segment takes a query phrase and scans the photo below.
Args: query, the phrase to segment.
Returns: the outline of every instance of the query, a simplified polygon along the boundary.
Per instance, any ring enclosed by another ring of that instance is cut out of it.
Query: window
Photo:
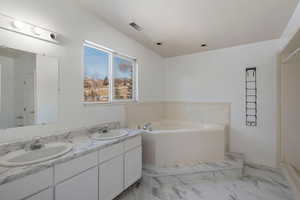
[[[113,90],[113,94],[114,100],[132,100],[133,98],[133,80],[134,66],[134,62],[125,58],[123,58],[119,56],[114,56],[113,59],[113,81],[114,85]]]
[[[136,59],[129,57],[113,51],[90,42],[85,42],[84,47],[84,102],[91,103],[105,103],[120,102],[135,101],[137,100],[136,87]]]
[[[109,73],[109,54],[105,52],[88,46],[84,46],[84,64],[85,68],[84,81],[84,101],[87,102],[108,102],[109,100],[109,79],[108,81]]]

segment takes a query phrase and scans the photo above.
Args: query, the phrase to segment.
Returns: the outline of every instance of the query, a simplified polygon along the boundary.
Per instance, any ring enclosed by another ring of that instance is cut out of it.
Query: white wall
[[[262,42],[212,51],[165,59],[166,69],[165,78],[165,91],[166,95],[165,100],[170,101],[176,100],[181,101],[218,102],[227,102],[232,103],[231,108],[230,151],[244,153],[248,162],[257,163],[272,166],[276,166],[277,138],[276,118],[277,110],[277,92],[276,88],[277,84],[276,80],[277,76],[277,55],[279,52],[279,40]],[[257,67],[258,73],[258,127],[254,128],[245,127],[245,67]]]
[[[79,8],[76,1],[70,0],[59,1],[61,0],[42,1],[30,0],[25,1],[13,0],[1,0],[0,12],[53,30],[61,34],[63,42],[61,45],[52,44],[32,38],[3,30],[0,30],[0,45],[5,44],[13,48],[17,48],[38,53],[45,53],[46,55],[57,56],[60,58],[61,86],[61,94],[59,98],[59,123],[67,127],[82,126],[102,122],[117,120],[124,121],[124,107],[121,105],[96,105],[84,106],[81,102],[83,95],[83,89],[82,41],[86,39],[100,44],[129,55],[137,57],[139,65],[140,85],[139,95],[142,101],[160,100],[163,95],[163,74],[161,73],[162,65],[162,58],[126,36],[87,12]],[[4,140],[15,134],[5,133],[2,140]],[[24,130],[34,133],[33,128],[25,128]],[[14,129],[13,132],[19,132]]]
[[[280,102],[281,110],[281,144],[281,157],[282,161],[287,163],[300,170],[300,159],[299,152],[300,148],[299,144],[300,138],[299,130],[300,124],[299,125],[300,109],[299,105],[300,95],[299,91],[300,75],[300,69],[299,65],[300,61],[300,55],[298,54],[291,58],[288,62],[281,63],[281,103]],[[300,48],[299,44],[300,16],[300,2],[294,12],[294,13],[281,37],[282,59],[286,58],[286,56],[297,48]]]
[[[300,140],[300,136],[299,131],[300,125],[299,121],[300,117],[300,108],[299,104],[300,100],[300,92],[299,88],[300,82],[300,66],[299,68],[300,60],[300,54],[289,61],[289,62],[283,65],[282,72],[282,80],[283,84],[282,91],[283,98],[282,105],[283,109],[282,116],[282,121],[283,129],[282,133],[283,141],[284,161],[287,163],[292,165],[300,171],[300,155],[299,157],[300,148],[299,144]]]

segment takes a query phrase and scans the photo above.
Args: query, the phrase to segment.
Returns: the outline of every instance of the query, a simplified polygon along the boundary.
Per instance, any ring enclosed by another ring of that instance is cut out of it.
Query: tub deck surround
[[[280,170],[258,166],[245,164],[245,173],[243,177],[232,179],[225,179],[221,180],[216,178],[214,172],[208,172],[207,174],[199,173],[153,177],[143,175],[143,180],[139,187],[134,187],[120,195],[117,199],[120,200],[296,200],[286,178],[283,175]]]
[[[53,166],[56,164],[62,163],[88,154],[124,141],[142,134],[142,130],[129,130],[129,134],[124,137],[115,139],[114,140],[100,141],[92,140],[91,138],[92,128],[109,126],[109,128],[114,129],[120,127],[119,123],[110,123],[108,124],[102,124],[97,126],[85,128],[76,129],[59,135],[54,135],[43,138],[42,137],[42,141],[47,143],[60,141],[61,142],[65,141],[73,144],[73,149],[68,153],[56,159],[51,160],[44,162],[31,165],[24,166],[18,167],[6,167],[0,166],[0,185],[16,180],[25,176],[33,174],[38,172],[42,170]],[[12,151],[24,148],[24,146],[31,142],[31,141],[25,141],[2,145],[0,146],[0,150],[1,154],[0,157]]]
[[[144,165],[143,168],[143,175],[153,177],[158,177],[175,175],[194,174],[209,174],[214,173],[215,178],[216,177],[220,176],[222,178],[225,176],[229,177],[238,178],[242,177],[242,174],[244,166],[244,157],[242,154],[236,153],[227,153],[225,156],[225,160],[220,162],[207,162],[199,163],[195,165],[178,165],[173,167],[161,168],[151,165]]]

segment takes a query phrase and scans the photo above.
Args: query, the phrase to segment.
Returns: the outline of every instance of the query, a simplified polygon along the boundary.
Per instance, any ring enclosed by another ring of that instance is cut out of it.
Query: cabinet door
[[[129,187],[131,185],[139,179],[141,178],[142,172],[142,151],[141,147],[139,147],[125,153],[125,188]]]
[[[55,191],[55,199],[58,200],[98,200],[98,169],[99,168],[95,167],[66,181],[62,183],[57,185]]]
[[[9,183],[0,185],[0,200],[19,200],[29,196],[43,190],[48,188],[52,183],[52,179],[53,175],[52,172],[52,168],[48,168],[48,169],[41,171],[31,175],[26,176],[20,179],[10,182]]]
[[[123,155],[121,155],[111,160],[105,162],[99,166],[99,199],[102,200],[111,200],[123,191]]]
[[[27,199],[25,200],[53,200],[53,189],[51,188],[49,189],[48,189],[37,194],[31,197],[30,197]]]

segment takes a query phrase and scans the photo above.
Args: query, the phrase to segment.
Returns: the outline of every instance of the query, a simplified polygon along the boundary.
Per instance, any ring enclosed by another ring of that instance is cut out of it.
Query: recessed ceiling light
[[[207,47],[207,44],[206,43],[202,43],[201,46],[202,47]]]
[[[158,46],[162,46],[164,44],[161,42],[157,42],[156,45]]]

